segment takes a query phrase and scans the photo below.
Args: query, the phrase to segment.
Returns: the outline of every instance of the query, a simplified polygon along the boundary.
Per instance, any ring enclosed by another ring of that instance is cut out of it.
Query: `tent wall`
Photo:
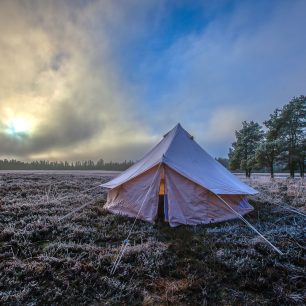
[[[158,197],[160,185],[161,173],[161,167],[156,166],[148,171],[109,191],[107,201],[105,208],[113,213],[118,214],[126,215],[130,217],[136,217],[139,211],[138,218],[153,223],[157,213],[158,203]]]
[[[166,192],[168,196],[169,220],[170,226],[176,226],[180,224],[187,224],[191,225],[213,223],[237,218],[237,215],[233,212],[214,194],[208,190],[182,176],[175,171],[168,167],[165,167],[165,178]],[[222,195],[222,197],[234,210],[243,215],[253,210],[253,208],[247,201],[244,195]]]

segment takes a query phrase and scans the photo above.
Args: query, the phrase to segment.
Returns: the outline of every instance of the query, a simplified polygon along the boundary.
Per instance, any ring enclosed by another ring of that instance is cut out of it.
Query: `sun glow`
[[[10,119],[7,125],[7,130],[8,134],[16,136],[26,135],[30,133],[32,127],[31,124],[30,120],[20,117],[18,117]]]

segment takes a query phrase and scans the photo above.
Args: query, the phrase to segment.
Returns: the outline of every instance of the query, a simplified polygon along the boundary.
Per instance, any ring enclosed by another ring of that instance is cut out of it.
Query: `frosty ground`
[[[258,177],[247,182],[261,192],[249,200],[256,209],[245,217],[274,244],[284,252],[283,256],[278,255],[240,220],[211,225],[183,226],[173,229],[161,224],[152,225],[138,220],[130,240],[130,244],[115,274],[110,276],[110,269],[133,222],[130,218],[108,214],[103,208],[106,198],[106,190],[102,188],[90,189],[108,180],[113,173],[58,173],[0,172],[0,304],[9,305],[116,305],[120,304],[153,305],[298,305],[306,304],[305,251],[305,217],[284,209],[288,205],[305,212],[306,184],[302,179],[293,180],[279,179],[272,181]],[[61,221],[61,217],[89,201],[93,202],[81,212]]]

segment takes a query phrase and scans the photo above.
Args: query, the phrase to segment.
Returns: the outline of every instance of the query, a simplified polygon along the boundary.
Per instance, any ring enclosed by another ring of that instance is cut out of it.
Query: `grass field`
[[[109,272],[123,240],[125,239],[133,221],[129,218],[109,214],[103,209],[107,190],[98,188],[83,192],[108,180],[111,174],[101,173],[78,175],[71,173],[2,173],[0,175],[0,305],[11,305],[129,305],[133,304],[142,305],[302,305],[306,303],[305,252],[305,217],[286,210],[278,205],[288,205],[305,212],[305,182],[301,180],[289,180],[281,179],[273,181],[258,178],[247,181],[261,192],[249,200],[256,209],[245,217],[286,255],[281,256],[277,254],[243,223],[239,220],[206,226],[183,226],[173,229],[163,225],[152,225],[141,221],[137,222],[130,240],[130,244],[115,274],[111,277]],[[94,202],[77,214],[60,222],[61,217],[90,200]]]

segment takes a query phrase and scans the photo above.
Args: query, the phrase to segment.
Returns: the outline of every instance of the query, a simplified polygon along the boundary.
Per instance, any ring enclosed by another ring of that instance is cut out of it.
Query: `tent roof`
[[[159,143],[140,160],[118,176],[112,180],[102,185],[103,187],[114,188],[145,172],[155,166],[161,163],[165,164],[190,180],[211,191],[216,194],[255,194],[257,191],[239,180],[237,177],[230,172],[198,145],[190,134],[178,123],[173,129],[169,131]]]

